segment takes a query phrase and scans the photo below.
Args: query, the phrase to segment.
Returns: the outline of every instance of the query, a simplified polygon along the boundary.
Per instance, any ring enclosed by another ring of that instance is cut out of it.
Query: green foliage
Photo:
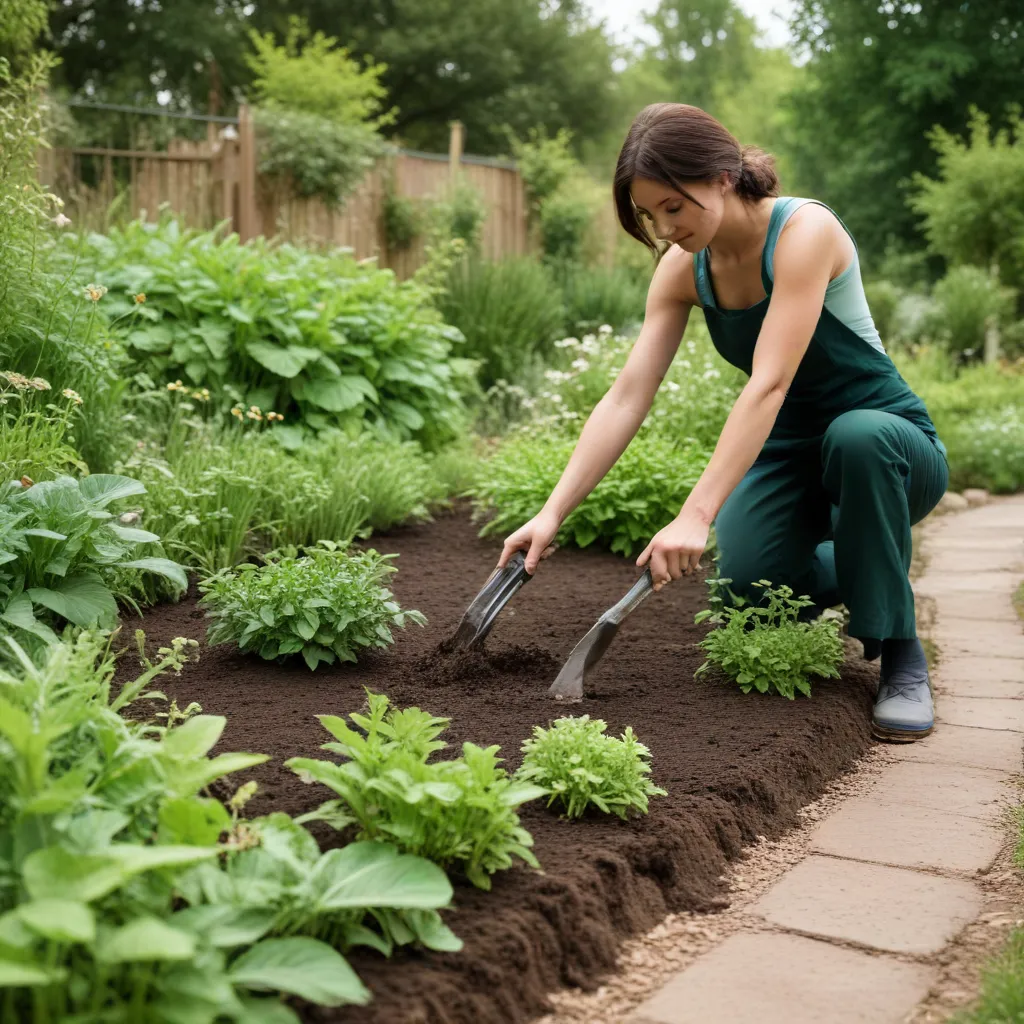
[[[5,52],[17,54],[29,51],[47,25],[48,5],[45,0],[0,0],[0,56]]]
[[[380,80],[386,66],[370,62],[364,67],[343,48],[337,48],[338,40],[321,32],[310,33],[308,24],[299,16],[289,18],[287,37],[283,45],[276,45],[272,33],[250,32],[254,53],[246,56],[246,62],[253,73],[253,86],[256,104],[270,109],[306,113],[337,124],[379,127],[392,121],[395,114],[379,115],[387,94]]]
[[[368,647],[384,648],[393,642],[392,628],[404,628],[407,621],[423,625],[427,620],[419,611],[402,611],[382,583],[396,569],[388,563],[395,555],[381,555],[373,550],[351,553],[330,541],[322,541],[320,547],[304,549],[303,558],[295,554],[269,553],[265,565],[243,564],[232,570],[225,569],[200,583],[201,605],[213,621],[206,634],[209,644],[237,643],[240,649],[270,660],[300,653],[312,671],[322,662],[333,664],[337,658],[355,663],[358,651]]]
[[[439,305],[445,320],[455,326],[465,337],[465,355],[480,361],[480,379],[482,387],[490,387],[497,379],[515,380],[533,362],[543,359],[551,350],[551,345],[563,330],[565,314],[561,293],[549,270],[534,260],[524,257],[511,257],[497,263],[465,258],[453,267],[446,294],[440,298]]]
[[[556,260],[582,261],[588,250],[587,244],[600,199],[604,199],[602,191],[588,181],[577,179],[554,192],[542,203],[540,214],[540,232],[542,249],[546,257]]]
[[[464,417],[461,391],[471,385],[471,365],[452,354],[462,337],[434,310],[429,292],[416,282],[397,283],[392,273],[359,263],[345,250],[321,255],[289,245],[273,246],[261,239],[242,245],[236,237],[182,229],[166,214],[157,225],[136,222],[107,236],[88,237],[88,258],[111,290],[104,301],[113,315],[135,307],[144,323],[129,333],[126,341],[137,366],[159,380],[181,378],[192,385],[209,387],[215,404],[225,412],[235,403],[271,410],[316,431],[368,423],[398,438],[415,438],[434,446],[460,433]],[[140,308],[130,297],[139,292],[148,298]]]
[[[131,512],[116,517],[109,506],[145,492],[143,484],[129,478],[109,475],[92,475],[79,481],[66,476],[28,486],[13,480],[0,486],[0,630],[28,643],[32,637],[51,644],[56,639],[51,626],[69,623],[78,626],[113,627],[118,613],[113,587],[117,570],[132,569],[161,575],[183,591],[188,583],[181,566],[161,556],[141,554],[140,546],[158,543],[158,535],[134,527]]]
[[[266,761],[264,754],[226,753],[208,757],[226,725],[222,717],[202,715],[197,704],[180,713],[173,703],[159,726],[120,713],[142,699],[162,699],[150,686],[163,672],[180,670],[194,655],[195,642],[177,638],[151,662],[140,631],[137,636],[143,673],[114,690],[114,664],[100,635],[82,634],[75,642],[55,645],[38,668],[19,651],[15,669],[0,672],[0,966],[4,983],[4,1018],[40,1024],[72,1015],[172,1023],[186,1007],[194,1020],[292,1020],[294,1015],[275,998],[257,999],[251,993],[278,992],[330,1006],[369,1001],[369,993],[341,955],[318,938],[344,949],[363,943],[388,954],[395,944],[418,940],[437,949],[458,949],[460,944],[435,913],[452,899],[451,885],[435,866],[381,844],[358,844],[321,855],[313,837],[282,813],[248,822],[238,816],[257,784],[245,784],[225,806],[206,794],[210,784]]]
[[[521,746],[525,758],[515,777],[541,786],[550,792],[548,807],[557,802],[569,818],[579,818],[592,804],[605,814],[613,813],[625,820],[631,809],[647,814],[649,796],[666,795],[666,791],[654,785],[648,777],[651,771],[649,749],[638,741],[629,726],[620,739],[605,734],[608,725],[603,721],[585,716],[556,719],[549,728],[534,727],[532,737]]]
[[[732,605],[701,612],[695,618],[696,622],[710,621],[725,624],[707,634],[699,645],[706,653],[706,660],[695,673],[695,678],[714,666],[736,681],[744,694],[756,689],[760,693],[775,692],[792,700],[798,692],[811,697],[811,676],[838,678],[844,652],[837,619],[821,617],[812,622],[799,622],[800,611],[814,604],[807,596],[794,598],[792,589],[786,586],[772,587],[770,581],[760,580],[752,586],[764,588],[764,604],[747,605],[733,598]],[[708,580],[712,592],[727,590],[730,578]]]
[[[425,219],[424,212],[414,199],[398,194],[392,181],[385,190],[382,212],[382,216],[387,247],[390,252],[396,252],[409,248],[415,239],[423,232]]]
[[[550,138],[539,128],[533,126],[525,140],[519,140],[513,135],[509,140],[534,216],[539,213],[545,200],[556,193],[579,169],[579,162],[571,151],[572,133],[566,128],[561,128]]]
[[[1016,291],[1000,283],[997,277],[980,267],[963,264],[951,268],[942,280],[936,283],[934,290],[935,308],[930,325],[932,337],[942,341],[949,350],[964,359],[980,359],[984,351],[986,330],[991,323],[997,330],[1011,320],[1016,308]]]
[[[33,480],[39,480],[69,471],[73,468],[87,470],[75,449],[70,424],[75,417],[81,400],[74,391],[65,391],[62,403],[50,402],[41,410],[36,400],[51,390],[49,383],[40,377],[30,379],[10,371],[0,373],[0,437],[0,480],[20,479],[26,475]]]
[[[567,517],[558,534],[559,542],[585,547],[598,542],[627,557],[639,551],[652,536],[678,515],[679,509],[702,473],[710,453],[696,444],[683,447],[668,439],[647,432],[636,438],[586,500]],[[541,508],[561,476],[575,446],[575,439],[539,432],[518,431],[503,442],[483,467],[474,489],[476,519],[491,515],[481,530],[483,536],[507,534],[535,515]]]
[[[1017,113],[1010,118],[1008,126],[991,134],[989,116],[974,108],[967,126],[968,142],[938,125],[928,134],[938,157],[936,178],[918,172],[913,178],[918,192],[911,200],[911,207],[924,218],[924,232],[932,250],[954,265],[964,263],[983,268],[997,267],[1002,282],[1018,289],[1024,288],[1024,252],[1018,240],[1024,231],[1024,129]]]
[[[359,838],[391,842],[404,852],[419,854],[446,868],[458,866],[477,887],[490,890],[492,873],[512,867],[514,856],[537,868],[530,833],[520,826],[515,808],[546,793],[545,789],[510,778],[499,765],[498,746],[482,748],[466,741],[460,757],[430,762],[430,756],[448,746],[440,737],[450,720],[434,717],[418,708],[393,709],[385,696],[368,692],[368,714],[349,714],[358,730],[350,728],[339,716],[321,715],[318,719],[337,740],[322,747],[347,758],[342,764],[296,757],[285,763],[307,782],[323,783],[340,796],[297,820],[325,820],[339,828],[355,824]]]
[[[359,185],[384,151],[384,143],[376,132],[362,125],[336,122],[308,112],[274,108],[264,109],[257,108],[254,119],[258,138],[258,170],[273,186],[288,194],[321,199],[329,208],[338,209]]]
[[[617,332],[638,327],[643,321],[650,278],[650,267],[646,267],[646,272],[618,266],[612,268],[587,266],[575,261],[550,261],[550,265],[562,290],[566,314],[566,328],[570,331],[595,331],[603,325],[607,325]]]
[[[475,260],[478,256],[487,208],[481,195],[463,175],[459,177],[454,186],[444,197],[431,201],[427,208],[425,219],[427,231],[435,245],[451,240],[460,240],[465,244],[468,254]]]
[[[999,954],[987,962],[982,969],[981,990],[976,1001],[970,1007],[960,1011],[950,1019],[950,1024],[1002,1024],[1024,1018],[1024,929],[1017,927],[1010,934],[1005,946]]]

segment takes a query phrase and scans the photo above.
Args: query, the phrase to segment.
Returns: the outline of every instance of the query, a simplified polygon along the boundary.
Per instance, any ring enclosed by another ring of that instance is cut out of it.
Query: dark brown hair
[[[754,146],[741,147],[735,137],[716,119],[698,107],[679,103],[659,103],[646,106],[633,121],[619,155],[614,178],[613,191],[619,222],[627,232],[657,254],[658,250],[633,203],[630,187],[635,176],[648,178],[680,192],[693,202],[698,202],[685,188],[684,183],[711,180],[726,171],[730,176],[738,196],[749,201],[779,194],[779,184],[773,157]]]

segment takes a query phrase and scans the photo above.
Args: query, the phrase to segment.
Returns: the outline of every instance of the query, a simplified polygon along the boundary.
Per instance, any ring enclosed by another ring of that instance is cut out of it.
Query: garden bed
[[[485,654],[452,658],[439,650],[496,561],[500,545],[481,540],[463,510],[423,526],[407,527],[373,539],[377,550],[399,553],[392,587],[401,606],[425,612],[429,625],[399,632],[396,644],[353,665],[323,666],[312,674],[301,660],[283,667],[227,648],[202,649],[200,662],[161,680],[161,689],[183,706],[196,699],[205,713],[229,716],[220,749],[265,752],[274,759],[247,775],[260,783],[260,793],[248,808],[253,816],[280,809],[296,815],[333,796],[326,788],[305,785],[281,763],[291,756],[325,756],[318,747],[330,738],[313,716],[323,713],[344,715],[362,705],[364,686],[387,694],[397,706],[415,705],[453,720],[445,737],[456,751],[463,740],[500,745],[510,770],[519,765],[519,747],[533,727],[567,712],[602,717],[616,736],[628,724],[652,750],[653,780],[670,794],[652,799],[650,816],[621,821],[597,816],[565,822],[539,802],[523,807],[522,822],[533,833],[543,875],[523,867],[497,874],[489,894],[456,879],[455,907],[445,917],[466,945],[458,954],[398,952],[392,960],[357,950],[349,959],[375,996],[369,1008],[305,1009],[306,1021],[369,1024],[516,1024],[544,1012],[546,993],[566,985],[590,987],[613,966],[619,943],[676,910],[715,910],[724,900],[720,877],[728,861],[759,835],[775,836],[796,822],[796,812],[867,749],[875,670],[856,659],[845,664],[841,680],[817,683],[811,700],[743,694],[722,680],[692,680],[702,654],[693,646],[706,631],[692,617],[705,603],[706,589],[701,579],[675,582],[637,609],[588,681],[585,702],[566,710],[545,694],[562,661],[600,613],[624,593],[638,575],[632,561],[598,551],[559,550],[513,600],[491,633]],[[142,623],[152,646],[180,635],[202,638],[205,623],[193,597],[149,611]],[[324,845],[338,844],[339,835],[324,826],[313,826]],[[140,624],[127,617],[126,633]]]

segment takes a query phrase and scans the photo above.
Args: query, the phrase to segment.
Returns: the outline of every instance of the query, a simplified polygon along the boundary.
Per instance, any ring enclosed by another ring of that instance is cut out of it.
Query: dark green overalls
[[[911,527],[935,506],[949,483],[945,452],[926,409],[881,348],[866,308],[856,256],[850,268],[829,285],[852,293],[864,308],[855,330],[828,308],[843,305],[828,294],[818,323],[773,428],[757,460],[720,510],[715,522],[722,576],[733,579],[732,590],[756,600],[758,592],[749,585],[761,579],[791,586],[797,595],[808,594],[820,609],[843,602],[850,611],[849,635],[862,639],[915,638],[914,600],[908,576],[911,559]],[[721,309],[715,300],[706,248],[693,257],[696,287],[714,346],[727,361],[750,375],[755,345],[771,298],[773,254],[780,231],[791,213],[809,200],[779,197],[773,208],[761,261],[761,275],[767,298],[743,310]]]

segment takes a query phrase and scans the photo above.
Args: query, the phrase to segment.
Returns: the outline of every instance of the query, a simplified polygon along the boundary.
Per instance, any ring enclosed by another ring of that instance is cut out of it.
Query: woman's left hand
[[[699,568],[700,558],[707,544],[709,525],[696,513],[684,508],[674,520],[658,532],[637,560],[637,566],[644,566],[649,560],[655,592],[668,582]]]

